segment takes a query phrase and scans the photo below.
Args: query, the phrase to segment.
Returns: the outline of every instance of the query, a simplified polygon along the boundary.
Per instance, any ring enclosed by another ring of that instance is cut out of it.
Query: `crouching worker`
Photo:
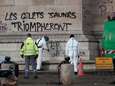
[[[29,78],[29,65],[31,64],[32,65],[32,69],[34,76],[34,78],[37,78],[36,63],[36,60],[38,56],[38,48],[35,42],[32,38],[31,34],[29,33],[27,36],[27,38],[21,46],[21,53],[20,51],[21,57],[25,59],[25,74],[24,78],[27,79]]]
[[[9,56],[5,56],[5,60],[1,63],[1,69],[9,70],[13,71],[11,72],[14,73],[14,74],[17,78],[19,75],[19,68],[17,63],[12,61],[11,62],[11,57]]]
[[[18,70],[18,65],[14,62],[10,61],[10,57],[8,56],[6,56],[5,59],[1,64],[0,75],[0,79],[1,83],[0,86],[16,86],[17,84]]]
[[[7,70],[0,70],[0,86],[17,86],[17,77],[11,72],[13,71]]]

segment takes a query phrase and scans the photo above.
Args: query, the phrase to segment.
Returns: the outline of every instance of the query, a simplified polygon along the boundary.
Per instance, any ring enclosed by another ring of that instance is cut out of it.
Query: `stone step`
[[[49,71],[57,71],[58,69],[57,70],[59,63],[62,61],[47,61],[43,62],[42,66],[42,70]],[[95,71],[96,70],[95,61],[91,60],[87,60],[89,61],[85,61],[81,62],[83,63],[83,70],[86,71]],[[18,62],[19,66],[19,70],[23,71],[24,70],[24,66],[25,66],[24,62]],[[31,71],[31,67],[30,65],[30,69]]]
[[[108,84],[115,79],[115,75],[114,77],[115,73],[114,75],[113,72],[104,72],[104,73],[101,71],[94,72],[96,71],[92,72],[85,73],[84,77],[79,77],[75,76],[75,78],[73,80],[73,85],[70,86],[95,86],[95,83],[97,83],[97,86],[98,86],[115,86],[110,84],[110,85]],[[59,77],[57,72],[47,71],[48,72],[44,71],[39,71],[38,73],[38,77],[37,79],[33,79],[33,77],[30,73],[30,78],[28,79],[24,79],[24,74],[23,72],[25,71],[21,71],[21,73],[18,79],[18,85],[21,86],[63,86],[59,84]]]

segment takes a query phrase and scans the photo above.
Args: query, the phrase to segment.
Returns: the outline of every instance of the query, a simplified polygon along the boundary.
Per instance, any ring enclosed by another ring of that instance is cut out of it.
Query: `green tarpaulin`
[[[108,50],[115,50],[115,20],[110,20],[112,21],[106,21],[104,24],[104,29],[102,43],[101,44],[103,49]],[[107,54],[104,56],[111,57],[115,57],[115,54]]]

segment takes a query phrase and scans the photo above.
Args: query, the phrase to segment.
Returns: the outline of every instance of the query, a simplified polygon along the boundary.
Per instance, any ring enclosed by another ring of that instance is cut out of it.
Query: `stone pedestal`
[[[74,73],[73,68],[71,64],[62,64],[60,72],[60,79],[63,85],[66,86],[71,86],[72,82],[73,75]]]

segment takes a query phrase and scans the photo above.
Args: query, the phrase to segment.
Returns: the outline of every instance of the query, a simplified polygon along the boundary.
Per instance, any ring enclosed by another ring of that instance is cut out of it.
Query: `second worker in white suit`
[[[42,63],[45,59],[45,54],[44,50],[48,50],[47,43],[47,41],[50,39],[48,37],[44,36],[40,39],[36,39],[38,40],[36,42],[39,48],[39,54],[37,60],[37,68],[35,69],[40,70],[41,69]]]
[[[66,56],[70,57],[70,63],[73,64],[74,68],[74,72],[76,75],[78,71],[77,66],[79,60],[78,56],[79,58],[79,42],[75,40],[77,39],[74,38],[74,34],[71,34],[70,37],[71,38],[67,41],[66,46],[65,52]]]

